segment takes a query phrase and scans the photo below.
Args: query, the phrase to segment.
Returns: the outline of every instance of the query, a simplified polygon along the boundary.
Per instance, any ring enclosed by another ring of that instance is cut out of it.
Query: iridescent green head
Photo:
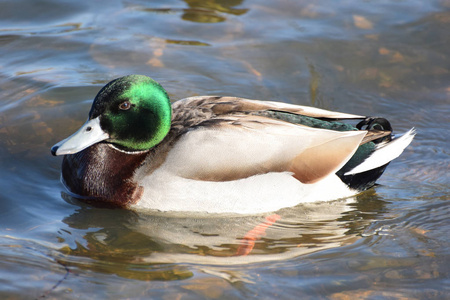
[[[89,114],[89,119],[76,133],[67,139],[55,145],[52,149],[53,155],[70,154],[78,152],[100,141],[105,141],[113,144],[126,151],[140,151],[149,149],[160,143],[170,130],[171,122],[171,106],[169,97],[161,85],[149,77],[141,75],[130,75],[113,80],[100,90],[95,98]]]

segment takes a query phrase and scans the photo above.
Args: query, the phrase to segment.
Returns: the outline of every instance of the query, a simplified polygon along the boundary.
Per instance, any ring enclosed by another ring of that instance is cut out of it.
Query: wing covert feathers
[[[312,107],[269,101],[251,100],[242,98],[232,97],[206,96],[199,96],[195,97],[191,97],[180,100],[172,104],[175,105],[186,103],[187,106],[196,106],[210,109],[214,114],[218,115],[227,114],[235,112],[246,112],[270,110],[276,110],[318,118],[341,119],[364,119],[365,116],[336,112],[326,110]]]

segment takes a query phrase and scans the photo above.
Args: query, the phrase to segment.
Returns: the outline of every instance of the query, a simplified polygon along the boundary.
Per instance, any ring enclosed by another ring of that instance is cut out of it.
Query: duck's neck
[[[71,192],[83,197],[87,197],[113,205],[123,207],[137,202],[142,195],[143,190],[137,183],[132,181],[134,171],[141,165],[148,153],[144,152],[130,153],[119,151],[106,143],[98,143],[80,152],[73,155],[66,155],[63,160],[62,170],[62,176],[64,183]]]

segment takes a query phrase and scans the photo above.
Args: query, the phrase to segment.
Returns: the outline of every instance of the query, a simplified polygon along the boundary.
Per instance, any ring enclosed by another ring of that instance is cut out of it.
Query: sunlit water
[[[419,1],[138,1],[23,1],[2,1],[0,10],[0,299],[56,299],[121,298],[192,299],[205,298],[318,299],[444,299],[450,296],[449,222],[450,56],[450,4],[449,0]],[[390,165],[376,187],[352,199],[305,205],[265,215],[248,216],[174,215],[94,208],[67,196],[59,179],[61,158],[50,157],[49,147],[74,131],[86,118],[92,99],[101,86],[113,78],[133,73],[149,75],[162,83],[174,100],[189,96],[211,94],[288,102],[359,114],[383,116],[389,119],[397,134],[416,126],[418,134],[404,154]]]

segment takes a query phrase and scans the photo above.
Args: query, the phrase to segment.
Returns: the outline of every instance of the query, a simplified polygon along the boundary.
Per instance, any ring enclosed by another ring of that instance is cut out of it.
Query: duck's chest
[[[142,163],[148,153],[130,154],[116,150],[106,143],[98,143],[80,152],[73,155],[66,155],[63,160],[62,165],[62,177],[65,185],[71,192],[80,196],[85,197],[92,198],[99,201],[119,206],[125,206],[137,202],[140,198],[142,194],[142,188],[137,185],[132,179],[134,172]]]

